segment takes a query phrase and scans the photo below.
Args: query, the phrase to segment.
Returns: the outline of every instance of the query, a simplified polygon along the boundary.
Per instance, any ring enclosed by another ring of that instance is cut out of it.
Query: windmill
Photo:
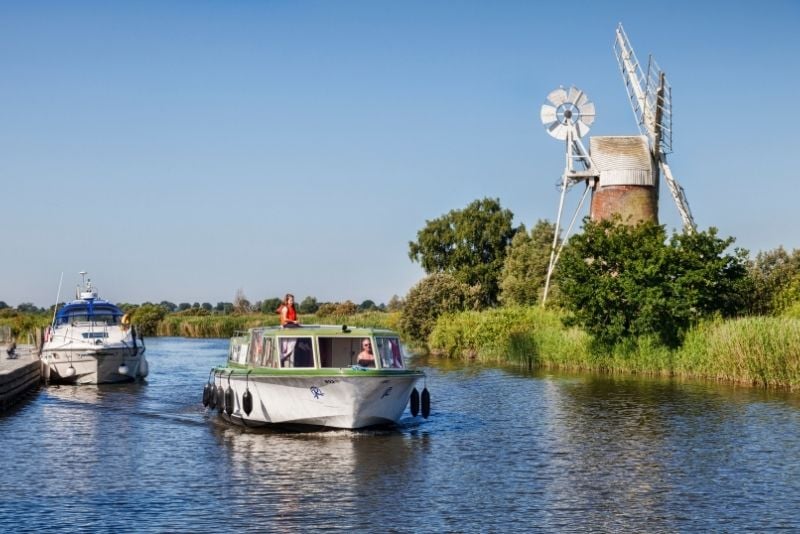
[[[594,105],[583,91],[573,86],[567,91],[562,86],[548,94],[546,103],[541,107],[540,116],[547,132],[556,139],[565,141],[566,153],[565,169],[560,182],[560,199],[542,303],[543,307],[546,301],[552,274],[564,243],[572,228],[588,193],[595,182],[597,175],[594,164],[580,139],[587,134],[595,116]],[[587,184],[579,204],[574,213],[560,248],[558,245],[558,238],[566,193],[574,185],[582,181]]]
[[[647,138],[650,153],[655,166],[654,170],[654,178],[657,185],[659,168],[663,175],[680,214],[685,231],[691,233],[697,229],[683,188],[675,179],[667,162],[666,155],[672,151],[672,108],[671,89],[664,72],[660,69],[651,55],[648,60],[647,71],[644,72],[620,23],[616,30],[616,38],[613,47],[639,129],[641,134]]]

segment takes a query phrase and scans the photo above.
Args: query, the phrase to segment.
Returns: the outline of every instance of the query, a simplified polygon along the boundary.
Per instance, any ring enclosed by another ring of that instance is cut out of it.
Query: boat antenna
[[[55,321],[56,317],[56,314],[59,302],[61,289],[63,280],[63,272],[62,270],[58,287],[57,296],[55,303],[52,322],[51,323],[51,329],[54,328]]]

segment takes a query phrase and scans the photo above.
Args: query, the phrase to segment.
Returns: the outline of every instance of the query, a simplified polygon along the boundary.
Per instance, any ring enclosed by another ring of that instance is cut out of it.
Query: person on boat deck
[[[364,339],[362,342],[362,351],[358,354],[357,361],[358,365],[365,367],[373,367],[375,364],[375,358],[372,349],[371,341],[368,339]]]
[[[297,314],[294,303],[294,296],[291,294],[286,294],[284,301],[278,309],[278,313],[280,314],[280,325],[285,328],[299,327],[300,324],[297,318]]]

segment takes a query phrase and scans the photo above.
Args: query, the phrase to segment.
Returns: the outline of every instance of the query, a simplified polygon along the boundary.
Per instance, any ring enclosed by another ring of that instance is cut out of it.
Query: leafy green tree
[[[562,302],[572,313],[575,321],[590,333],[602,344],[611,345],[625,339],[645,335],[653,335],[669,346],[678,346],[686,330],[700,319],[713,315],[731,316],[744,311],[746,297],[749,291],[745,252],[736,250],[734,255],[724,253],[734,240],[717,238],[716,229],[688,234],[674,234],[667,244],[665,228],[649,221],[633,226],[619,224],[619,219],[594,222],[586,219],[583,233],[572,236],[563,253],[558,268]]]
[[[233,304],[229,302],[218,302],[214,308],[215,311],[225,315],[232,313],[233,309]]]
[[[191,304],[187,302],[183,302],[179,304],[178,305],[178,311],[183,311],[187,310],[191,308]]]
[[[359,312],[360,311],[369,311],[374,310],[378,308],[374,301],[367,299],[362,302],[358,307]]]
[[[476,307],[478,296],[470,290],[469,286],[449,273],[435,273],[424,278],[410,289],[405,301],[400,320],[401,327],[406,334],[419,341],[426,341],[438,317],[444,313],[461,311],[470,308]]]
[[[40,309],[32,303],[26,302],[24,303],[20,303],[17,307],[17,311],[24,313],[34,314],[40,312]]]
[[[9,305],[4,301],[0,301],[0,309],[4,309],[9,308]]]
[[[146,336],[154,336],[157,332],[158,323],[165,317],[167,310],[161,306],[149,303],[144,303],[132,312],[132,321],[136,326],[139,333]]]
[[[305,314],[312,314],[316,312],[320,308],[315,297],[307,296],[302,300],[298,306],[298,312]]]
[[[512,226],[513,213],[501,207],[498,199],[484,199],[474,201],[462,210],[453,210],[438,219],[426,221],[426,226],[417,233],[417,241],[408,243],[410,260],[419,262],[427,274],[450,273],[466,285],[477,287],[480,307],[487,307],[497,304],[499,292],[499,280],[508,247],[515,232]]]
[[[213,311],[213,307],[210,303],[206,302],[205,302],[201,304],[202,309],[203,309],[209,312]]]
[[[159,305],[166,309],[170,313],[174,312],[178,309],[177,305],[169,301],[164,300],[159,303]]]
[[[538,302],[545,283],[555,228],[553,224],[547,221],[539,220],[529,234],[522,225],[514,236],[504,263],[500,284],[501,289],[500,300],[504,305],[533,305]]]
[[[750,261],[748,267],[753,283],[753,293],[751,301],[751,313],[764,315],[778,313],[793,303],[799,295],[793,288],[796,284],[795,280],[800,276],[800,250],[795,249],[790,254],[782,247],[773,250],[758,253],[755,259]]]
[[[262,301],[260,307],[260,311],[265,314],[274,314],[282,303],[282,299],[275,297],[274,298],[266,299]]]

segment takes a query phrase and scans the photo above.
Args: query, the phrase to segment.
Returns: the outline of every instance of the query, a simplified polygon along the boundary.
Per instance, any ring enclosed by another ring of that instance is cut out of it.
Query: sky
[[[716,228],[752,254],[777,247],[800,248],[800,216],[796,192],[799,109],[800,3],[792,0],[752,2],[571,2],[563,5],[521,1],[231,1],[0,2],[0,180],[1,217],[0,299],[13,306],[26,301],[45,307],[55,302],[63,272],[62,302],[86,270],[103,297],[116,302],[231,302],[240,288],[251,302],[292,292],[300,300],[310,295],[321,301],[387,302],[394,295],[404,296],[425,274],[408,256],[408,244],[429,221],[482,197],[495,198],[514,214],[514,225],[556,219],[565,145],[546,134],[538,115],[547,94],[560,85],[581,87],[596,105],[596,119],[588,136],[639,134],[612,48],[616,25],[621,22],[641,62],[652,54],[669,78],[673,93],[673,152],[668,159],[675,177],[683,185],[699,229]],[[670,230],[681,228],[679,214],[662,182],[660,219]],[[577,203],[578,191],[571,191],[567,201]]]

